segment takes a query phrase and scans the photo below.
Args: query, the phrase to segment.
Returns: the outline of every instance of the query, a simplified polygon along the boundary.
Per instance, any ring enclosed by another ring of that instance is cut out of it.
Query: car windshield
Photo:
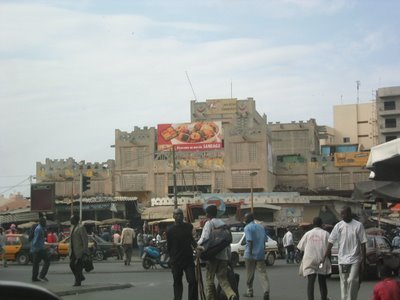
[[[236,244],[239,243],[239,242],[241,239],[243,235],[243,233],[232,233],[232,244]]]

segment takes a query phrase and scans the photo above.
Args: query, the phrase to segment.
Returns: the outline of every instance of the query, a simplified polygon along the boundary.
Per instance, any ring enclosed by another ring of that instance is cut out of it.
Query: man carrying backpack
[[[230,285],[227,277],[228,263],[230,256],[230,246],[227,246],[214,257],[207,261],[206,270],[207,300],[216,300],[216,290],[214,282],[214,278],[216,277],[222,289],[229,300],[237,300],[238,297]],[[201,246],[204,242],[208,240],[213,229],[221,227],[225,225],[225,224],[221,219],[217,218],[217,207],[214,205],[209,205],[206,209],[206,213],[208,220],[205,225],[203,229],[202,234],[198,242],[199,246],[199,250],[201,251]]]

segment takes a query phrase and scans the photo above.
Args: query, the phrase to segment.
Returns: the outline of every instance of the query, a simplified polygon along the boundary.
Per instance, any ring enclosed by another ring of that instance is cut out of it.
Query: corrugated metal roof
[[[139,199],[136,197],[118,197],[100,196],[96,196],[98,197],[94,197],[84,198],[82,199],[82,203],[102,203],[121,202],[125,202],[136,201]],[[58,204],[70,204],[71,199],[66,199],[62,200],[56,200],[55,203]],[[74,204],[75,203],[79,203],[79,199],[73,199]]]

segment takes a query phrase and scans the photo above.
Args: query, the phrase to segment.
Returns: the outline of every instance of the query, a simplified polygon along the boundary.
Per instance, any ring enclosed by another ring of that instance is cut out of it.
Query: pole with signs
[[[254,213],[254,206],[253,201],[254,203],[253,194],[253,177],[257,175],[257,172],[251,172],[250,175],[251,192],[251,213]]]
[[[177,186],[176,169],[176,162],[175,151],[175,147],[173,144],[172,148],[173,166],[173,181],[174,199],[174,209],[177,209],[178,205],[177,204]]]

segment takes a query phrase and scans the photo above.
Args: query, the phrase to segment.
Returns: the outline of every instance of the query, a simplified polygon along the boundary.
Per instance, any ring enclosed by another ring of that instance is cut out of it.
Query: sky
[[[35,175],[37,162],[45,163],[46,158],[55,159],[73,158],[77,161],[102,162],[115,158],[115,129],[130,132],[137,126],[155,127],[161,123],[190,122],[190,101],[232,97],[240,99],[255,98],[257,111],[262,115],[266,113],[268,122],[286,122],[315,119],[319,125],[333,126],[333,105],[345,104],[364,103],[372,101],[378,87],[400,86],[400,17],[400,0],[205,0],[201,1],[183,0],[136,0],[60,0],[38,1],[0,0],[0,195],[20,192],[29,197],[29,175]],[[357,94],[357,80],[361,84]]]

